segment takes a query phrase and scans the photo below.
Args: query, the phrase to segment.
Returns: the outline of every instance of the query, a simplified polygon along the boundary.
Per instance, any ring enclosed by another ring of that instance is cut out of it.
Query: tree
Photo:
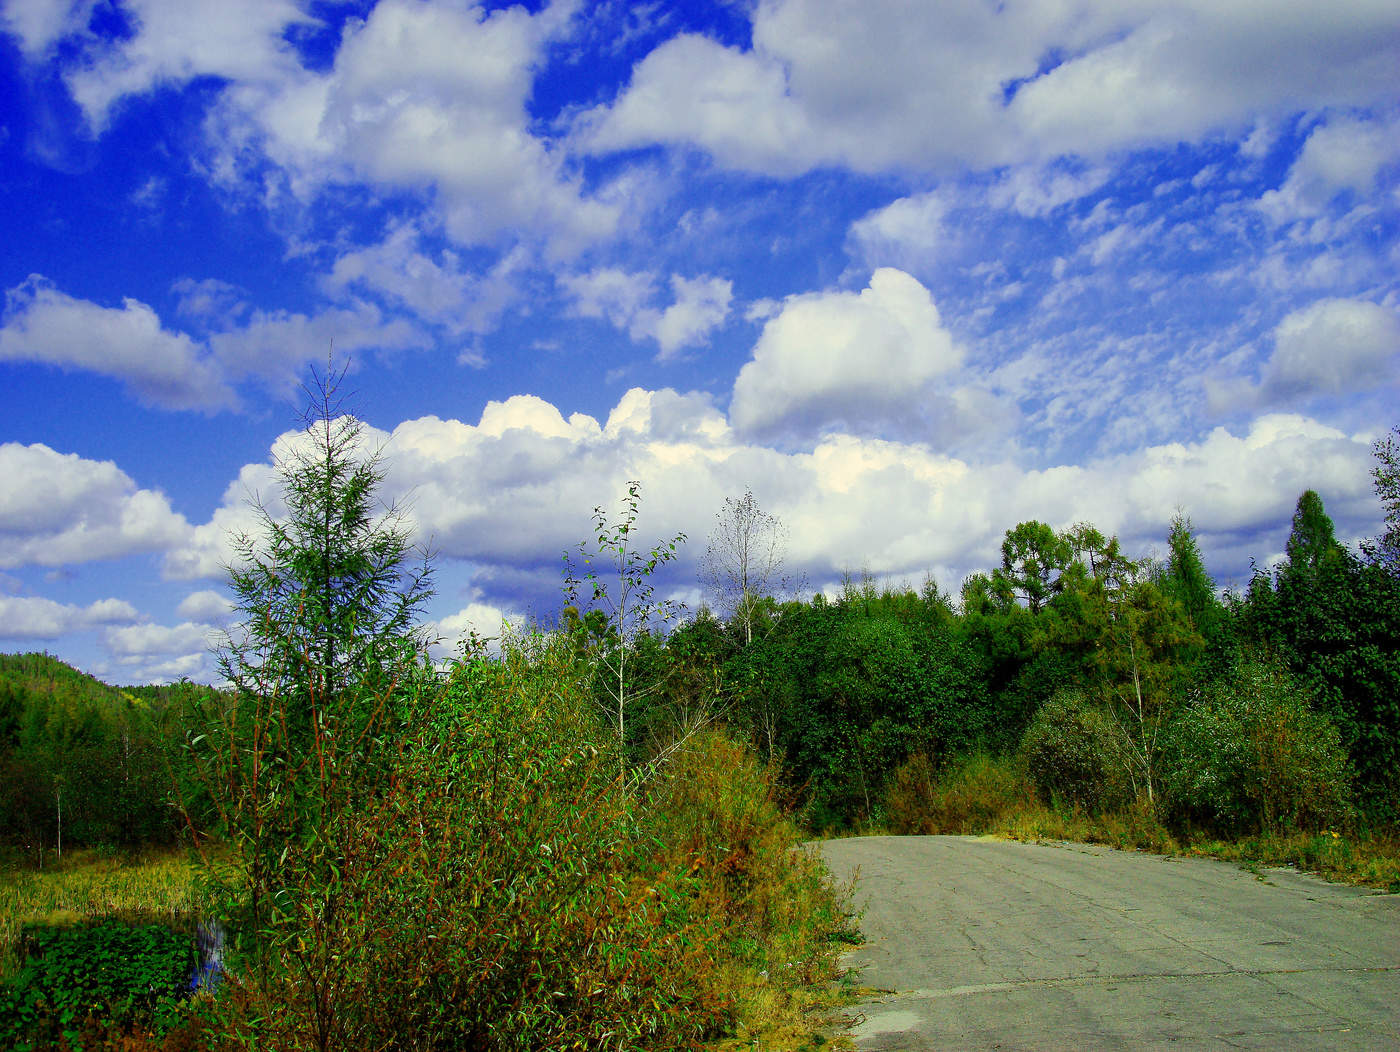
[[[203,709],[203,726],[188,731],[191,757],[223,833],[242,853],[246,869],[230,910],[250,909],[254,930],[280,938],[294,926],[285,911],[311,909],[305,898],[281,893],[300,881],[323,898],[320,908],[332,908],[335,824],[379,791],[392,756],[391,736],[404,683],[423,672],[426,641],[415,619],[432,592],[426,555],[417,563],[401,514],[376,500],[384,475],[379,452],[364,450],[361,422],[341,413],[339,390],[345,372],[328,366],[324,375],[313,371],[303,432],[277,464],[281,485],[280,506],[256,501],[259,531],[234,537],[235,559],[227,569],[242,625],[227,636],[218,657],[233,697],[215,696]]]
[[[1072,561],[1071,543],[1044,523],[1032,520],[1021,523],[1006,533],[1002,546],[1003,563],[1000,569],[993,571],[993,582],[996,587],[1024,601],[1032,614],[1038,613],[1060,589],[1059,577]]]
[[[1386,529],[1377,543],[1377,559],[1391,574],[1400,574],[1400,426],[1396,426],[1384,440],[1377,441],[1372,448],[1377,463],[1372,472],[1377,495],[1386,511]]]
[[[1343,554],[1343,549],[1335,539],[1333,522],[1326,513],[1322,500],[1315,490],[1306,490],[1300,495],[1293,518],[1291,531],[1285,545],[1286,562],[1281,572],[1286,576],[1297,578],[1314,576],[1325,563],[1339,559]]]
[[[787,592],[791,584],[784,575],[787,530],[780,520],[760,508],[751,489],[739,499],[725,497],[723,509],[716,516],[716,529],[711,533],[699,576],[713,596],[721,612],[727,612],[742,627],[746,646],[752,643],[755,624],[763,601],[776,589]]]
[[[279,517],[255,497],[259,531],[233,537],[235,557],[227,570],[243,634],[229,637],[219,653],[221,671],[239,692],[287,697],[302,722],[338,707],[370,678],[391,679],[407,642],[412,653],[425,643],[415,622],[433,592],[426,552],[416,564],[402,513],[395,506],[379,507],[376,495],[385,480],[380,451],[363,450],[363,423],[344,412],[340,388],[346,372],[329,365],[324,375],[313,370],[302,434],[278,465],[285,516]]]
[[[578,622],[587,625],[593,612],[602,612],[608,628],[591,651],[605,673],[602,678],[606,713],[615,731],[619,757],[619,781],[628,785],[627,731],[629,714],[635,705],[658,687],[656,682],[637,686],[632,671],[639,637],[675,619],[682,608],[675,601],[656,599],[652,578],[658,569],[677,558],[677,548],[687,539],[683,532],[648,549],[634,546],[634,536],[640,503],[641,483],[630,480],[617,517],[611,523],[602,505],[593,510],[593,532],[597,543],[582,542],[577,546],[580,564],[574,564],[568,551],[564,553],[566,598],[577,620],[581,593],[594,608]],[[609,567],[606,578],[591,568],[597,562]]]

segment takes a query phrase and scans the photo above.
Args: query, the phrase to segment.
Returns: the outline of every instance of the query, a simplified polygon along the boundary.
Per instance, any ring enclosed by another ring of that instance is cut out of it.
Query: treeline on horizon
[[[1031,520],[1005,532],[1002,566],[966,579],[956,600],[928,582],[921,590],[877,588],[869,578],[848,579],[838,597],[793,601],[742,595],[727,619],[703,611],[668,635],[641,638],[633,675],[656,686],[647,717],[638,720],[632,748],[645,752],[648,721],[661,723],[651,738],[664,741],[673,712],[693,710],[709,689],[726,699],[725,717],[763,756],[775,759],[807,826],[814,831],[889,827],[901,831],[945,831],[916,812],[909,781],[933,781],[980,755],[1013,761],[1043,803],[1094,811],[1140,807],[1167,826],[1230,835],[1353,826],[1393,826],[1400,815],[1400,566],[1394,496],[1387,503],[1391,533],[1357,552],[1339,544],[1320,497],[1310,489],[1299,497],[1283,561],[1271,570],[1257,569],[1245,593],[1218,595],[1187,517],[1171,523],[1165,559],[1131,558],[1089,523],[1061,531]],[[1393,458],[1377,470],[1379,486],[1393,478]]]
[[[1163,559],[1133,558],[1089,523],[1061,531],[1031,520],[1006,531],[1000,567],[967,578],[956,600],[928,581],[921,590],[877,588],[868,577],[848,579],[836,598],[786,599],[758,590],[778,587],[782,525],[758,509],[753,497],[727,502],[716,535],[743,541],[706,553],[716,603],[668,628],[652,620],[635,633],[586,601],[566,606],[557,627],[590,680],[603,725],[624,708],[623,738],[632,764],[644,764],[701,721],[721,722],[777,767],[790,804],[810,831],[874,827],[921,828],[909,802],[909,778],[934,780],[975,754],[1012,759],[1044,802],[1092,810],[1142,806],[1167,825],[1234,834],[1363,823],[1393,826],[1400,817],[1400,567],[1396,540],[1395,439],[1377,444],[1376,483],[1391,532],[1356,552],[1339,545],[1321,499],[1311,489],[1300,496],[1281,564],[1257,569],[1245,593],[1218,595],[1187,517],[1172,522]],[[36,861],[62,844],[122,849],[173,842],[186,832],[202,791],[183,770],[188,720],[214,692],[189,682],[162,687],[108,687],[46,655],[0,655],[0,838],[14,852]],[[762,545],[770,561],[761,569],[735,563],[750,561]]]

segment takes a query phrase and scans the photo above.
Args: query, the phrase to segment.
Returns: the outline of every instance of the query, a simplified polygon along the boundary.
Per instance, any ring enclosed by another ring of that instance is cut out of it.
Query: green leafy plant
[[[1023,738],[1018,752],[1032,781],[1047,801],[1058,800],[1091,812],[1120,808],[1130,801],[1133,795],[1130,779],[1132,745],[1119,724],[1100,704],[1093,703],[1082,691],[1061,690],[1037,712]]]
[[[1352,813],[1352,774],[1335,724],[1312,708],[1294,679],[1275,667],[1249,663],[1228,681],[1212,687],[1170,725],[1164,750],[1169,811],[1180,821],[1196,821],[1234,834],[1320,828],[1346,822]]]
[[[20,944],[24,960],[19,973],[0,990],[0,1044],[18,1050],[56,1047],[62,1042],[73,1048],[103,1048],[106,1039],[127,1032],[167,1027],[178,1018],[178,1003],[189,994],[195,954],[190,933],[155,924],[130,925],[109,921],[69,926],[26,925],[21,931]]]
[[[580,542],[576,561],[567,551],[564,556],[566,600],[576,612],[581,601],[591,608],[589,614],[601,614],[605,629],[587,651],[602,673],[596,678],[602,689],[604,713],[614,729],[617,743],[618,780],[626,786],[633,780],[628,763],[628,721],[637,705],[660,687],[658,681],[638,682],[635,672],[638,640],[675,620],[682,613],[679,602],[657,598],[652,578],[661,567],[677,558],[679,546],[687,539],[682,532],[649,548],[637,545],[635,534],[641,499],[641,482],[630,481],[616,517],[612,522],[603,506],[593,508],[593,541]],[[697,726],[709,717],[701,714]]]

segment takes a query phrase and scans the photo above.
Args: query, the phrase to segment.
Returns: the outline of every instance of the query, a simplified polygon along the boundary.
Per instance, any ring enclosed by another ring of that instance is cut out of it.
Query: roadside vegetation
[[[848,890],[836,887],[803,838],[851,832],[979,833],[1232,857],[1252,866],[1292,864],[1337,878],[1400,890],[1400,534],[1396,439],[1377,445],[1376,481],[1389,532],[1356,552],[1339,545],[1317,493],[1302,493],[1282,564],[1258,571],[1245,595],[1218,595],[1185,515],[1166,525],[1164,559],[1131,554],[1087,522],[1061,530],[1031,520],[1006,530],[1001,565],[967,579],[956,598],[934,587],[888,589],[855,574],[835,596],[801,596],[783,571],[783,527],[748,493],[720,509],[703,565],[713,604],[687,613],[657,594],[657,576],[686,540],[638,541],[639,484],[595,511],[590,538],[567,558],[566,601],[556,624],[468,642],[449,662],[433,661],[420,618],[433,575],[395,511],[376,503],[383,470],[353,418],[340,414],[333,374],[315,386],[303,443],[282,465],[284,504],[237,544],[229,579],[241,618],[220,654],[226,687],[109,688],[43,655],[0,657],[0,831],[8,866],[0,885],[0,979],[6,1001],[0,1044],[25,1047],[232,1048],[797,1048],[816,1044],[840,997],[839,953],[856,938]],[[198,963],[154,933],[128,999],[53,976],[99,976],[131,935],[85,919],[137,918],[181,930],[217,924],[222,955],[218,984],[174,991],[169,977]]]

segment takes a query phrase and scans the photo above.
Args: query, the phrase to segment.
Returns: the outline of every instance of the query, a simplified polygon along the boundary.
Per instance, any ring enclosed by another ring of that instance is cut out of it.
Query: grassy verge
[[[1076,807],[1046,805],[1026,782],[1013,759],[976,755],[940,774],[913,762],[900,771],[889,795],[889,829],[895,833],[983,834],[1030,842],[1058,840],[1100,844],[1125,850],[1222,859],[1250,868],[1290,866],[1341,883],[1400,892],[1400,841],[1395,832],[1358,829],[1267,833],[1228,841],[1202,832],[1175,833],[1162,825],[1147,808],[1136,806],[1094,815]]]
[[[0,982],[14,974],[18,966],[14,943],[22,924],[36,922],[55,924],[115,915],[143,915],[148,916],[188,914],[194,909],[194,867],[183,850],[152,854],[130,861],[105,858],[87,849],[67,853],[61,865],[38,870],[13,868],[0,871]]]

